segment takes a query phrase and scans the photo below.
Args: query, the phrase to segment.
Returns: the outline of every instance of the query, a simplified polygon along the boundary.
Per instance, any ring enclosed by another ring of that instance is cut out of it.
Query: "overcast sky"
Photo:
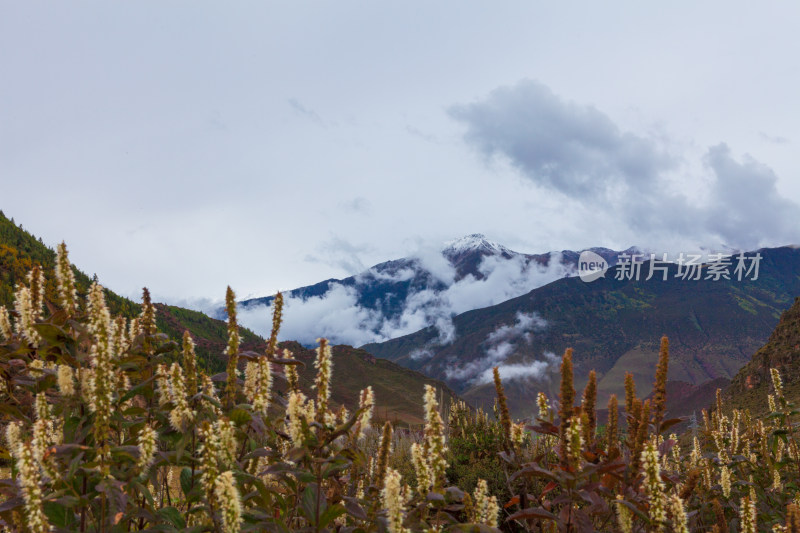
[[[800,57],[797,53],[798,2],[536,2],[532,1],[338,2],[48,2],[0,0],[0,209],[51,245],[66,239],[74,263],[116,291],[132,296],[146,283],[158,297],[176,302],[198,298],[220,299],[228,283],[242,296],[261,295],[348,274],[457,236],[479,232],[518,251],[533,252],[601,246],[673,250],[701,246],[751,247],[800,242]]]

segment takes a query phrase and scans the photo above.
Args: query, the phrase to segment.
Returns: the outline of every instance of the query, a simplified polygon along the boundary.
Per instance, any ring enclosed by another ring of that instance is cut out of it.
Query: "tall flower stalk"
[[[663,421],[666,410],[666,385],[668,373],[669,357],[669,342],[667,336],[662,336],[661,343],[653,391],[653,397],[652,408],[653,422],[657,433],[660,432],[660,428]]]
[[[574,410],[574,405],[575,391],[573,383],[573,378],[572,349],[568,348],[565,352],[562,358],[561,369],[559,418],[560,420],[560,445],[561,457],[566,459],[569,452],[569,446],[568,431]]]
[[[359,402],[359,408],[361,411],[358,421],[358,438],[361,439],[365,437],[368,430],[371,428],[373,413],[375,405],[375,399],[372,386],[368,386],[367,388],[361,391]]]
[[[237,387],[237,372],[240,337],[237,319],[235,294],[229,285],[226,292],[226,301],[228,340],[226,351],[226,356],[228,357],[227,372],[227,378],[225,392],[225,403],[228,408],[232,407],[235,403]]]
[[[68,256],[68,251],[65,243],[63,242],[57,246],[57,255],[55,273],[58,291],[59,303],[68,314],[72,314],[76,310],[77,302],[77,295],[75,283],[75,278]]]
[[[411,531],[403,527],[403,514],[404,500],[402,492],[401,476],[395,469],[388,469],[383,487],[381,493],[381,502],[387,514],[388,528],[389,533],[405,533]]]
[[[433,490],[441,489],[445,481],[445,472],[447,468],[445,432],[444,424],[439,411],[439,405],[436,399],[436,389],[429,384],[425,384],[424,404],[425,414],[425,439],[423,448],[425,452]]]
[[[186,378],[186,388],[190,396],[196,394],[198,385],[197,372],[197,358],[194,342],[189,331],[185,331],[183,336],[182,349],[182,363]]]
[[[10,341],[13,335],[13,331],[11,323],[7,309],[3,306],[0,306],[0,340]]]
[[[103,472],[108,474],[109,445],[108,440],[110,435],[109,430],[115,384],[115,377],[112,361],[114,357],[112,339],[111,316],[106,306],[103,288],[95,282],[90,289],[88,298],[89,320],[89,328],[94,340],[91,350],[91,362],[93,373],[89,394],[91,399],[90,406],[95,416],[93,428],[95,443],[99,448]]]
[[[16,328],[17,333],[21,336],[31,345],[36,345],[40,342],[41,337],[34,327],[38,315],[35,311],[34,306],[34,299],[31,291],[28,287],[19,286],[15,294],[15,309],[17,313]]]
[[[24,510],[27,529],[33,533],[42,533],[51,531],[51,527],[43,509],[43,496],[41,486],[42,482],[37,463],[35,459],[32,443],[20,443],[15,454],[20,483],[24,502]]]
[[[314,365],[317,370],[317,374],[314,386],[317,392],[316,403],[316,414],[315,418],[317,422],[325,423],[325,415],[327,411],[330,394],[330,385],[333,365],[332,356],[332,351],[327,339],[322,338],[318,339],[319,345]]]

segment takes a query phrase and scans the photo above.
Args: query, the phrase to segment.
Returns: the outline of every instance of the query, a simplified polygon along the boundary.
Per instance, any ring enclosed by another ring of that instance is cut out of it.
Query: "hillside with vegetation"
[[[777,368],[785,379],[784,392],[787,399],[794,403],[800,403],[800,296],[790,308],[783,313],[777,326],[766,344],[755,353],[752,359],[735,376],[726,391],[729,405],[743,409],[748,408],[755,414],[762,415],[768,412],[768,397],[771,392],[771,369]]]
[[[371,385],[377,401],[375,415],[378,420],[391,421],[394,426],[419,427],[424,421],[424,406],[421,400],[426,386],[434,387],[439,405],[447,406],[459,399],[457,395],[442,382],[428,377],[384,359],[379,359],[364,350],[344,345],[337,345],[332,347],[333,360],[337,370],[337,378],[331,385],[331,397],[335,405],[354,406],[358,404],[359,392],[366,384]],[[316,350],[305,348],[296,342],[280,342],[280,348],[289,350],[295,359],[305,364],[298,369],[300,383],[311,387],[317,374],[313,364],[316,357]]]
[[[14,300],[14,288],[26,281],[27,274],[34,265],[40,265],[45,278],[45,299],[49,302],[56,302],[56,281],[54,273],[56,252],[0,212],[0,305],[10,307]],[[189,330],[197,344],[197,351],[201,366],[215,373],[224,369],[225,365],[222,355],[227,341],[225,323],[207,316],[200,312],[168,305],[156,304],[156,318],[158,329],[173,339],[181,339],[185,330]],[[141,313],[141,305],[121,296],[106,288],[105,295],[111,313],[130,319]],[[80,297],[85,298],[93,281],[88,275],[73,266],[76,290]],[[263,338],[242,327],[242,341],[249,350],[262,350],[265,346]]]

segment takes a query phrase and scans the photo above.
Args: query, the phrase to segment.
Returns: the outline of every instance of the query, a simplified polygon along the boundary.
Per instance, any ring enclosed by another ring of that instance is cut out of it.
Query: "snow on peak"
[[[477,233],[468,235],[446,242],[443,251],[446,254],[458,254],[470,251],[484,251],[492,253],[498,253],[511,252],[507,248],[499,244],[489,240],[482,234]]]

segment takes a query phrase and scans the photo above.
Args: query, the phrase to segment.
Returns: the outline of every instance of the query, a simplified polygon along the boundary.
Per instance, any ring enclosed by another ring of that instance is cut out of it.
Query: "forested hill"
[[[55,250],[44,244],[41,238],[37,238],[0,212],[0,305],[12,308],[14,300],[14,289],[17,284],[24,281],[30,269],[37,264],[43,268],[46,280],[46,300],[55,301],[56,293],[56,282],[53,270],[56,256]],[[226,324],[222,321],[213,319],[198,311],[158,304],[157,309],[157,327],[173,339],[181,339],[185,330],[189,330],[197,344],[197,351],[201,366],[212,372],[222,371],[226,367],[222,355],[227,339]],[[106,299],[111,313],[131,318],[140,314],[140,305],[106,288]],[[240,332],[243,343],[243,350],[261,351],[265,346],[264,339],[243,327]],[[73,265],[79,295],[84,298],[92,282],[91,278]]]

